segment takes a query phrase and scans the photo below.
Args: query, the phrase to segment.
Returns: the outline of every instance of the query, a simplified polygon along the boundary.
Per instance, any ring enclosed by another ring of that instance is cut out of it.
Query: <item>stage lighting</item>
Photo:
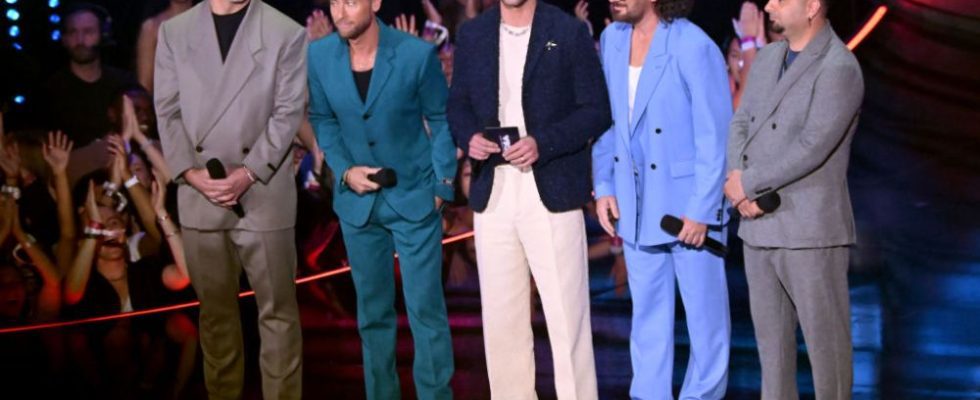
[[[49,7],[52,8],[56,8],[59,6],[60,2],[59,0],[49,0],[48,3]],[[7,0],[9,1],[11,0]]]
[[[18,26],[17,25],[13,25],[9,28],[8,33],[10,37],[15,38],[19,36],[20,34],[20,30]]]
[[[53,24],[59,24],[61,20],[61,19],[60,15],[56,14],[51,14],[49,18],[49,21]]]
[[[20,13],[15,9],[8,9],[6,15],[7,18],[12,21],[18,21],[20,17]]]
[[[51,33],[51,40],[54,41],[59,41],[61,37],[61,35],[60,30],[53,30]]]
[[[10,5],[16,4],[18,0],[6,0],[7,5],[8,4],[12,4]]]
[[[16,95],[14,98],[14,102],[17,104],[24,104],[25,100],[25,97],[22,95]]]

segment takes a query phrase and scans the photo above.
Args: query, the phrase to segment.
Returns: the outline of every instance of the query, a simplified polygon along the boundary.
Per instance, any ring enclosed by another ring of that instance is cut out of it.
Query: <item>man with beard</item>
[[[458,39],[448,113],[455,140],[474,163],[469,201],[473,210],[485,345],[491,394],[493,399],[524,400],[535,398],[534,337],[531,324],[531,277],[541,297],[553,357],[555,388],[558,399],[596,399],[598,395],[591,332],[587,250],[583,206],[591,200],[589,144],[610,126],[610,109],[601,67],[586,25],[555,7],[536,0],[500,0],[500,4],[463,25]],[[509,150],[504,145],[503,137],[509,137]]]
[[[374,16],[381,6],[381,0],[331,0],[330,11],[338,33],[313,42],[309,51],[310,119],[335,178],[334,208],[339,218],[356,291],[358,327],[362,341],[367,399],[397,399],[401,397],[395,359],[397,318],[394,307],[395,287],[393,252],[397,251],[408,317],[415,346],[413,372],[418,399],[451,399],[449,382],[454,370],[452,348],[442,282],[441,205],[453,200],[456,168],[455,147],[447,126],[445,110],[448,89],[434,46],[383,24]]]
[[[615,124],[593,147],[596,211],[603,227],[611,236],[622,236],[633,308],[630,347],[633,375],[630,396],[635,399],[671,399],[674,356],[675,287],[679,287],[690,339],[690,357],[680,399],[721,399],[726,392],[729,355],[730,321],[724,259],[701,248],[707,236],[723,241],[723,185],[728,124],[732,112],[724,61],[718,47],[702,30],[685,18],[692,5],[692,0],[615,0],[610,4],[614,22],[602,34],[601,47]],[[660,228],[660,221],[666,214],[682,219],[683,227],[675,238]]]
[[[750,306],[762,367],[762,399],[797,399],[797,324],[801,328],[812,370],[816,399],[850,399],[853,377],[848,281],[849,247],[855,243],[854,221],[847,184],[847,172],[851,142],[857,126],[864,86],[860,65],[831,27],[827,17],[828,0],[771,0],[765,7],[773,22],[773,30],[787,37],[762,49],[750,70],[742,101],[731,122],[727,159],[729,172],[724,191],[743,218],[738,232],[744,243],[745,269],[748,283]],[[764,213],[758,203],[759,197],[775,192],[782,198],[780,207]]]
[[[109,13],[102,6],[86,3],[75,3],[64,13],[61,42],[69,54],[69,67],[54,74],[43,87],[40,112],[45,120],[51,120],[51,129],[61,129],[79,148],[104,135],[112,128],[107,113],[110,105],[117,100],[121,87],[137,84],[135,79],[130,73],[102,64],[100,48],[105,47],[111,25]]]
[[[297,267],[295,246],[296,192],[291,163],[284,163],[301,121],[306,101],[306,30],[261,0],[208,0],[164,23],[160,29],[154,67],[154,96],[163,151],[178,186],[178,204],[188,270],[194,289],[201,302],[200,323],[206,385],[211,399],[240,398],[244,376],[244,354],[238,302],[239,278],[243,269],[256,296],[261,344],[259,362],[265,399],[285,399],[301,397],[302,344],[294,281]],[[227,168],[226,177],[216,176],[216,161]]]

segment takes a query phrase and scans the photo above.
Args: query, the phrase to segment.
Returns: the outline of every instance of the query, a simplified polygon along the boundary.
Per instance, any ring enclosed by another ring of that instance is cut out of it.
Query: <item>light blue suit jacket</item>
[[[620,211],[617,232],[626,242],[649,246],[677,241],[660,228],[660,220],[666,214],[688,218],[710,225],[721,225],[725,222],[723,188],[725,174],[728,125],[732,115],[732,101],[723,58],[719,49],[700,28],[684,18],[668,23],[661,21],[650,45],[639,80],[631,119],[628,104],[630,44],[632,25],[620,22],[611,24],[601,36],[602,63],[609,91],[614,124],[593,146],[593,173],[596,198],[612,195],[616,197]]]

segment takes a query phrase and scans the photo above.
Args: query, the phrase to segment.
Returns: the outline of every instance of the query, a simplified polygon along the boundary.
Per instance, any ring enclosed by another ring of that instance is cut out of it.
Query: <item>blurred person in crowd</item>
[[[765,46],[768,42],[764,14],[753,1],[744,1],[741,5],[738,19],[732,19],[735,36],[724,42],[726,54],[726,63],[728,67],[729,85],[732,95],[734,109],[738,107],[748,75],[758,50]]]
[[[106,111],[116,98],[121,87],[137,83],[131,73],[102,64],[101,52],[111,38],[111,17],[106,9],[94,4],[80,2],[71,4],[63,13],[61,42],[69,56],[69,65],[49,78],[42,88],[42,106],[39,112],[43,113],[45,119],[50,119],[53,128],[62,130],[79,147],[86,145],[97,138],[104,136],[111,128]]]
[[[165,9],[157,14],[150,17],[143,21],[141,25],[137,40],[136,49],[136,66],[138,83],[150,93],[153,93],[153,71],[155,60],[155,51],[157,44],[159,28],[164,22],[181,13],[191,8],[193,4],[193,0],[169,0]]]

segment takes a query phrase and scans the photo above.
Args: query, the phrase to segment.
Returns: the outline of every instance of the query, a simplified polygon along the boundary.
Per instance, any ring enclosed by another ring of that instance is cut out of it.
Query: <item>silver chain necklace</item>
[[[510,29],[505,25],[501,24],[502,29],[507,33],[513,36],[518,37],[522,36],[530,31],[530,26],[527,27],[519,31],[515,31]]]

